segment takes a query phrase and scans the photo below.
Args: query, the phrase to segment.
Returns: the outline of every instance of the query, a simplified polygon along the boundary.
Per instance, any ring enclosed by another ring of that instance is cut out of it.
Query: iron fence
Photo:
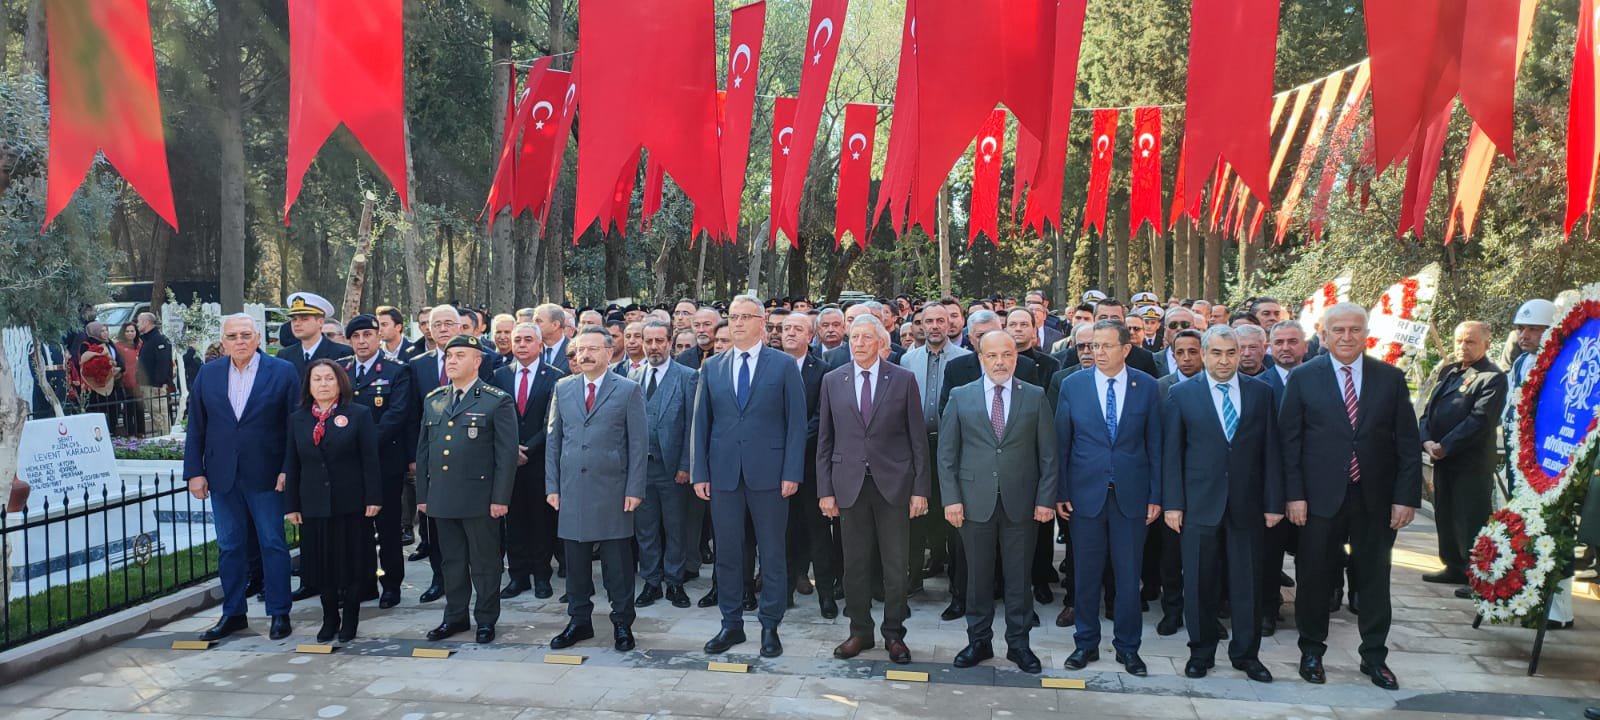
[[[106,415],[107,428],[113,437],[132,438],[146,438],[163,436],[170,432],[181,396],[175,392],[144,397],[119,385],[111,396],[102,396],[82,391],[73,399],[61,397],[62,411],[68,415],[99,413]],[[47,404],[41,404],[32,408],[28,420],[56,418],[54,408]]]

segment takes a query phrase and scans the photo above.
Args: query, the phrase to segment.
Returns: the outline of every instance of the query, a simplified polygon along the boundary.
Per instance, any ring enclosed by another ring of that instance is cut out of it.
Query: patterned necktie
[[[742,352],[741,361],[736,383],[736,399],[741,410],[745,408],[749,399],[750,385],[750,371],[749,366],[750,352]]]
[[[1358,414],[1358,402],[1354,384],[1352,370],[1348,365],[1341,368],[1344,376],[1343,383],[1343,397],[1347,412],[1348,419],[1353,430],[1356,426]],[[1353,448],[1350,464],[1350,483],[1357,484],[1360,480],[1360,468],[1357,456]]]
[[[519,416],[525,414],[528,396],[529,386],[529,371],[526,367],[521,370],[521,377],[518,389],[516,404]]]
[[[1105,418],[1108,435],[1113,442],[1116,438],[1118,417],[1115,390],[1116,378],[1108,379],[1105,401],[1106,414]]]
[[[991,417],[991,423],[997,443],[1003,438],[1006,423],[1003,397],[1004,385],[993,385],[994,390],[990,413]]]
[[[863,419],[870,422],[872,411],[872,388],[871,379],[869,371],[863,370],[860,372],[862,379],[862,385],[860,393],[859,408]]]
[[[1236,431],[1239,418],[1237,411],[1231,399],[1228,383],[1220,383],[1217,387],[1222,394],[1222,412],[1224,423],[1224,429],[1227,440],[1231,443]]]
[[[586,412],[592,412],[594,407],[596,387],[594,383],[590,381],[587,385]]]
[[[942,353],[929,352],[925,375],[924,406],[925,420],[930,431],[935,430],[938,422],[937,411],[937,406],[942,376],[940,366],[942,357]]]
[[[439,365],[438,386],[442,386],[446,384],[447,380],[444,361],[443,357],[439,357],[435,359]]]
[[[652,399],[657,389],[657,382],[658,369],[651,367],[646,370],[649,375],[647,383],[646,392],[647,400]]]

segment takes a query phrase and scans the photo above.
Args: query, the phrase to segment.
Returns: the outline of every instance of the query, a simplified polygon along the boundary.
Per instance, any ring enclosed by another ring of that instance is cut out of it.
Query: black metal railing
[[[147,438],[161,436],[171,429],[181,397],[178,393],[173,392],[146,398],[119,385],[112,396],[102,396],[81,390],[75,398],[61,398],[63,413],[69,415],[100,413],[105,415],[108,430],[113,437],[126,438]],[[33,408],[28,420],[56,418],[54,408],[46,403]],[[162,412],[166,420],[164,424],[160,421]]]
[[[109,484],[101,489],[46,497],[36,510],[8,514],[0,507],[0,620],[0,650],[13,647],[216,577],[218,552],[209,501],[195,499],[175,472],[166,477],[152,476],[120,481],[114,495]],[[290,527],[290,545],[298,544],[297,528]]]

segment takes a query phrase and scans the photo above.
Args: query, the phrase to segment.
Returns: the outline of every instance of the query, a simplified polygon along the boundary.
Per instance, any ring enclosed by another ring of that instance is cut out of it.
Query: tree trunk
[[[947,180],[941,187],[937,196],[938,207],[936,209],[937,235],[939,271],[939,284],[941,297],[950,297],[953,293],[952,262],[950,246],[950,219],[949,215],[950,199],[950,184]]]
[[[653,264],[655,279],[653,300],[658,303],[670,301],[667,297],[668,267],[670,258],[671,236],[664,234],[659,253]]]
[[[1115,215],[1111,213],[1108,217],[1108,222],[1111,226],[1109,232],[1112,238],[1112,248],[1114,255],[1114,275],[1112,279],[1115,289],[1111,294],[1126,304],[1130,296],[1129,292],[1130,270],[1129,259],[1129,246],[1126,228],[1115,222]]]
[[[1052,299],[1057,308],[1070,308],[1068,301],[1067,281],[1068,271],[1068,257],[1066,249],[1066,244],[1062,237],[1059,227],[1050,227],[1046,231],[1053,250],[1052,295]]]
[[[706,238],[702,237],[699,241],[698,265],[693,296],[696,300],[702,300],[704,297],[705,279],[705,273],[707,254],[707,245],[710,241]]]
[[[498,309],[512,306],[515,294],[516,253],[512,235],[512,218],[509,209],[494,214],[489,227],[489,238],[491,245],[490,285],[485,297],[489,306]],[[506,108],[516,70],[511,63],[511,38],[501,22],[495,22],[494,27],[491,56],[497,72],[490,74],[495,84],[493,96],[494,108],[493,116],[495,147],[500,147],[506,136]],[[505,68],[505,78],[497,71],[501,68]]]
[[[1188,263],[1188,269],[1189,297],[1199,297],[1203,296],[1205,289],[1202,282],[1203,268],[1203,259],[1205,240],[1199,228],[1189,223],[1186,227],[1187,243],[1189,256]]]
[[[1221,251],[1222,239],[1220,233],[1216,231],[1205,232],[1205,269],[1204,276],[1205,298],[1214,302],[1221,301]]]
[[[6,353],[0,351],[0,477],[6,478],[0,485],[5,490],[0,493],[0,508],[4,506],[9,497],[12,479],[17,473],[18,453],[23,425],[30,414],[26,400],[21,397],[13,383],[13,376]],[[0,562],[10,561],[4,550],[0,550]],[[0,587],[1,596],[9,587]],[[7,607],[9,603],[0,603],[0,608]]]
[[[802,239],[800,249],[791,248],[787,256],[787,287],[786,294],[791,297],[809,297],[809,246],[813,240]]]
[[[44,0],[23,0],[27,5],[24,41],[24,62],[40,79],[48,79],[48,43],[45,21]]]
[[[1149,227],[1148,232],[1151,266],[1151,281],[1150,285],[1152,292],[1156,293],[1158,301],[1163,305],[1168,296],[1167,279],[1166,243],[1164,234],[1155,231],[1153,227]]]
[[[217,28],[216,39],[217,65],[213,81],[218,111],[220,209],[219,213],[220,263],[219,271],[221,311],[225,314],[243,311],[245,276],[245,168],[241,89],[242,4],[231,2],[217,3]]]
[[[747,291],[757,297],[760,296],[760,284],[763,255],[763,251],[769,235],[771,219],[770,218],[761,224],[757,232],[749,238],[750,254],[746,287],[741,292]]]
[[[59,417],[66,414],[63,408],[61,399],[55,393],[53,386],[46,380],[47,376],[38,332],[33,332],[34,337],[31,357],[35,375],[40,380],[37,386],[44,397],[53,410],[54,416]],[[10,385],[8,373],[6,385]],[[13,452],[12,457],[16,457]]]
[[[1111,252],[1110,243],[1102,228],[1096,235],[1094,247],[1097,266],[1097,278],[1092,288],[1104,292],[1110,288],[1109,280],[1110,274],[1108,268]]]
[[[11,0],[0,0],[0,75],[4,74],[7,68],[8,48],[10,37],[10,30]]]
[[[1187,284],[1187,250],[1186,235],[1181,225],[1175,225],[1171,227],[1172,237],[1172,294],[1183,298],[1191,297]]]
[[[150,311],[160,318],[162,304],[166,301],[171,233],[167,231],[165,221],[156,216],[152,222],[151,245],[151,288]],[[190,299],[184,298],[176,298],[181,306]]]
[[[366,281],[368,265],[368,258],[372,253],[374,244],[372,226],[376,197],[372,192],[368,191],[365,195],[356,240],[356,250],[351,259],[347,276],[343,302],[338,320],[346,321],[358,314],[362,305],[362,296]]]
[[[413,209],[419,201],[415,176],[408,118],[404,126],[407,187],[409,206],[402,209],[403,228],[401,232],[404,270],[406,281],[408,310],[412,311],[425,306],[427,301],[427,287],[424,283],[424,272],[426,265],[420,232]]]
[[[455,233],[454,228],[447,225],[445,229],[445,254],[447,266],[447,296],[436,298],[436,302],[448,302],[457,297],[457,278],[455,257],[456,253],[455,244]]]
[[[1238,265],[1237,290],[1236,301],[1250,296],[1254,261],[1254,254],[1248,237],[1241,237],[1238,242],[1238,252],[1239,256]]]
[[[864,254],[859,245],[850,244],[841,255],[838,263],[819,302],[837,302],[847,280],[850,269]]]

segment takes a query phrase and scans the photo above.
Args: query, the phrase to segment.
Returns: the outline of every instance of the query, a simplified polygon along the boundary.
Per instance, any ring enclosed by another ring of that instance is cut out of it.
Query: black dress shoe
[[[1587,707],[1584,713],[1585,720],[1600,720],[1600,707]]]
[[[1027,673],[1034,674],[1041,672],[1042,667],[1037,655],[1027,648],[1012,648],[1007,651],[1007,660],[1015,663],[1020,670]]]
[[[558,565],[556,571],[556,575],[558,578],[565,579],[567,576],[567,571],[564,565]]]
[[[1262,616],[1259,626],[1259,634],[1263,637],[1270,637],[1275,635],[1277,628],[1277,619],[1271,615]]]
[[[1450,570],[1446,569],[1438,572],[1424,574],[1420,578],[1425,582],[1439,584],[1464,584],[1468,581],[1465,573]]]
[[[1360,666],[1360,672],[1369,676],[1373,684],[1385,690],[1399,690],[1399,685],[1395,676],[1385,663],[1380,663],[1374,666],[1364,662]]]
[[[562,632],[553,638],[549,644],[549,648],[557,650],[570,647],[580,642],[594,637],[593,625],[569,622]]]
[[[636,646],[634,637],[629,626],[618,624],[614,626],[614,648],[619,652],[627,652],[633,650]]]
[[[469,629],[470,625],[464,622],[460,623],[454,623],[444,622],[427,633],[426,638],[430,641],[438,641],[446,639],[458,633],[463,632]]]
[[[767,658],[774,658],[783,655],[783,648],[776,628],[769,628],[763,627],[761,635],[761,639],[760,656]]]
[[[332,641],[337,634],[340,623],[339,619],[336,614],[332,616],[325,616],[322,624],[316,636],[317,643],[326,644]]]
[[[1064,668],[1071,670],[1083,670],[1090,662],[1099,661],[1099,653],[1097,649],[1086,650],[1080,649],[1075,649],[1064,662]]]
[[[273,640],[280,640],[288,637],[291,633],[291,625],[289,617],[286,613],[282,615],[275,615],[271,617],[269,629],[269,638]]]
[[[654,604],[657,600],[662,599],[664,595],[660,587],[652,584],[646,583],[635,601],[636,607],[647,607]]]
[[[1035,601],[1040,604],[1048,605],[1054,603],[1054,597],[1050,587],[1046,584],[1035,585],[1033,590]]]
[[[407,556],[407,562],[416,562],[428,559],[431,553],[431,546],[426,543],[418,545],[415,551]]]
[[[966,610],[964,601],[958,598],[952,598],[950,603],[940,616],[941,620],[946,621],[953,621],[965,616]]]
[[[714,637],[705,643],[703,650],[708,654],[723,654],[733,647],[746,641],[746,637],[742,629],[729,629],[723,628]]]
[[[1055,625],[1058,627],[1070,627],[1075,625],[1075,611],[1074,607],[1071,603],[1067,603],[1055,619]]]
[[[743,595],[741,606],[742,612],[753,612],[757,610],[759,606],[756,593],[752,590],[747,589]]]
[[[1185,665],[1184,674],[1187,678],[1196,679],[1204,678],[1209,670],[1214,664],[1214,660],[1205,660],[1194,658],[1190,658]]]
[[[426,604],[440,599],[443,595],[443,587],[436,581],[429,586],[419,597],[420,602]]]
[[[512,578],[500,592],[500,598],[505,599],[514,598],[532,589],[531,583],[525,578]]]
[[[1292,588],[1296,586],[1295,580],[1286,571],[1280,571],[1279,584],[1281,587]]]
[[[992,643],[984,641],[970,643],[955,656],[953,665],[958,668],[966,668],[975,666],[984,661],[994,657]]]
[[[1163,636],[1170,636],[1177,633],[1183,624],[1181,615],[1174,614],[1165,615],[1158,623],[1157,628],[1158,635]]]
[[[718,602],[718,590],[714,583],[706,594],[697,601],[698,608],[708,608],[717,606]]]
[[[1272,683],[1273,677],[1268,669],[1257,659],[1252,658],[1247,660],[1239,661],[1233,661],[1232,664],[1235,669],[1244,672],[1248,678],[1252,681],[1263,683]]]
[[[403,530],[401,534],[401,546],[412,546],[415,542],[414,532],[410,530]]]
[[[569,593],[564,593],[556,600],[560,603],[564,604],[569,603]]]
[[[1118,651],[1115,658],[1118,663],[1122,664],[1128,673],[1135,676],[1142,677],[1147,676],[1147,666],[1137,652],[1124,654]]]
[[[535,579],[533,583],[533,588],[534,596],[539,599],[549,599],[553,594],[553,589],[549,579]]]
[[[1459,599],[1472,599],[1474,595],[1472,588],[1464,585],[1463,586],[1456,588],[1454,592],[1454,596]]]
[[[921,580],[908,584],[907,588],[906,597],[909,598],[919,596],[925,592],[925,587]]]
[[[339,629],[337,640],[341,643],[347,644],[354,641],[357,635],[358,626],[358,622],[352,615],[347,613]]]
[[[1299,674],[1306,682],[1314,684],[1324,684],[1326,680],[1325,670],[1320,657],[1306,655],[1302,657],[1298,669]]]
[[[389,609],[397,606],[400,602],[400,594],[398,590],[385,590],[380,595],[378,605],[379,609]]]
[[[701,575],[699,571],[685,571],[683,574],[682,582],[686,583],[689,582],[700,579]]]
[[[220,619],[217,624],[203,632],[200,636],[200,641],[214,642],[239,631],[247,629],[248,625],[246,617],[242,615],[235,616],[225,616]]]
[[[838,617],[839,609],[837,601],[833,599],[831,590],[825,590],[818,593],[819,597],[820,615],[826,619],[834,619]]]
[[[669,585],[664,595],[674,608],[688,608],[693,604],[682,587],[677,585]]]
[[[479,644],[487,644],[492,642],[496,636],[496,631],[494,626],[490,625],[485,625],[478,628],[476,634],[475,641]]]
[[[297,602],[318,596],[320,593],[317,588],[307,586],[302,583],[300,587],[293,591],[291,598],[292,602]]]

